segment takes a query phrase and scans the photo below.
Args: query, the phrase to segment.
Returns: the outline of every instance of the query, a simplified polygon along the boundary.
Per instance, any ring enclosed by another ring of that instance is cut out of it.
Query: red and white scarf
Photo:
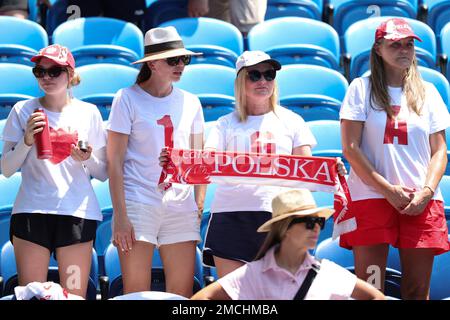
[[[296,188],[304,188],[314,191],[330,192],[334,193],[334,221],[333,238],[356,229],[356,221],[354,217],[350,217],[347,210],[347,204],[351,200],[347,184],[344,177],[337,175],[337,158],[319,157],[310,157],[274,154],[245,153],[176,149],[168,148],[170,161],[162,171],[159,182],[159,188],[164,191],[170,188],[172,183],[191,184],[208,184],[212,183],[223,184],[238,184],[269,185]]]

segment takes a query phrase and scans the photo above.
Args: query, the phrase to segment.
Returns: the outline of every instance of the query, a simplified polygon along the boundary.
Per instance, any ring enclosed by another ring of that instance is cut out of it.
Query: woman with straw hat
[[[272,218],[259,227],[258,232],[269,232],[255,260],[237,269],[195,294],[192,299],[235,300],[282,300],[319,299],[324,300],[333,299],[384,299],[384,295],[371,285],[359,279],[349,271],[325,259],[319,262],[308,251],[316,246],[320,231],[323,227],[327,218],[331,216],[334,210],[317,206],[309,190],[299,189],[281,193],[272,200]]]
[[[163,147],[202,149],[204,120],[200,101],[196,96],[172,86],[174,82],[179,81],[186,65],[190,63],[191,56],[197,54],[184,48],[183,42],[174,27],[150,29],[145,36],[145,57],[134,63],[143,63],[134,86],[119,90],[114,99],[107,129],[109,130],[107,152],[111,194],[114,210],[113,223],[113,243],[117,246],[120,258],[124,288],[124,293],[148,291],[151,278],[152,257],[155,246],[159,248],[164,267],[167,291],[184,296],[192,296],[196,241],[200,241],[198,211],[202,209],[204,193],[200,186],[195,188],[195,198],[192,187],[184,185],[174,185],[164,194],[158,190],[158,181],[161,171],[158,159],[159,153]]]

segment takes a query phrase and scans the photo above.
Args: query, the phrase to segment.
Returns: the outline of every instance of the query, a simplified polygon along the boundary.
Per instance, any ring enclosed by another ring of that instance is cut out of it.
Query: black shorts
[[[0,12],[4,12],[14,10],[23,10],[28,12],[28,0],[0,0]]]
[[[266,237],[266,233],[261,233],[257,232],[258,228],[272,217],[271,212],[261,211],[240,211],[238,212],[228,212],[212,213],[209,221],[203,253],[203,263],[208,266],[215,266],[213,256],[236,261],[247,262],[253,261],[256,256]]]
[[[10,232],[10,240],[13,244],[13,236],[39,245],[48,249],[52,254],[56,248],[63,247],[83,242],[95,241],[97,221],[70,216],[50,214],[32,213],[20,213],[11,215]]]

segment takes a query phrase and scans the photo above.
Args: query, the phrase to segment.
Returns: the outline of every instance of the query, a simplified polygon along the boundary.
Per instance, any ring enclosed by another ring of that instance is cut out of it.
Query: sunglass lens
[[[191,60],[191,56],[185,55],[187,56],[183,56],[182,59],[183,62],[185,66],[186,65],[190,64]]]
[[[47,70],[48,75],[53,78],[55,77],[59,77],[61,73],[64,70],[60,67],[52,67]]]
[[[260,72],[256,70],[252,70],[248,72],[249,79],[253,82],[256,82],[260,80],[261,78],[261,72]]]
[[[273,81],[275,79],[276,75],[276,71],[274,69],[270,69],[270,70],[265,71],[263,74],[266,81]]]
[[[42,78],[45,74],[45,70],[42,68],[38,67],[34,67],[32,70],[33,73],[36,78]]]
[[[179,64],[180,60],[182,61],[184,65],[188,65],[191,61],[191,56],[185,55],[187,56],[183,56],[171,57],[166,59],[168,65],[173,66],[175,66]]]

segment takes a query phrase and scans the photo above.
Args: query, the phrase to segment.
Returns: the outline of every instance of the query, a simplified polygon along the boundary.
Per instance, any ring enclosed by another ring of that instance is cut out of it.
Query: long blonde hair
[[[369,78],[370,80],[370,106],[375,109],[373,103],[379,106],[381,110],[384,110],[390,118],[394,116],[394,112],[391,106],[391,100],[389,95],[386,74],[386,72],[382,58],[377,53],[375,48],[381,44],[380,40],[372,46],[370,57],[370,64],[371,74]],[[402,89],[406,97],[408,108],[420,116],[425,97],[425,86],[418,70],[417,65],[417,57],[414,55],[411,66],[406,70],[404,75]]]
[[[287,231],[289,227],[290,222],[296,217],[294,216],[290,216],[285,219],[275,222],[272,224],[263,244],[257,254],[254,260],[258,260],[262,258],[266,253],[269,249],[276,245],[281,243],[284,238]]]
[[[247,74],[246,68],[243,68],[238,74],[235,80],[234,88],[236,103],[236,109],[239,115],[240,122],[244,122],[247,120],[248,116],[247,108],[246,95],[245,82]],[[274,87],[273,92],[270,98],[270,110],[274,112],[278,103],[278,88],[276,80],[272,80],[274,81]]]

